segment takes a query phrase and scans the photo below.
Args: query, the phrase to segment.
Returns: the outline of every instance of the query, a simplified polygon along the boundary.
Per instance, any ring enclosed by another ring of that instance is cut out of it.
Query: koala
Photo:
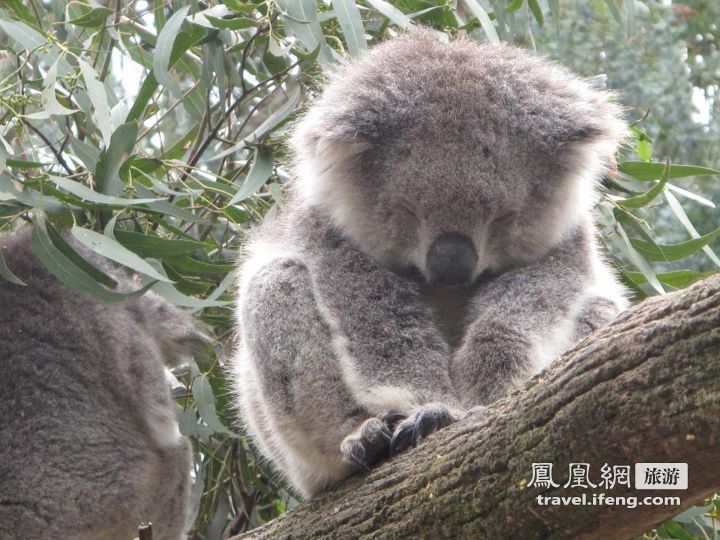
[[[151,293],[119,304],[102,304],[69,288],[49,273],[33,254],[27,229],[0,237],[0,246],[9,267],[28,286],[19,286],[0,279],[0,471],[0,540],[21,538],[129,540],[136,537],[140,522],[153,523],[155,538],[173,540],[184,538],[187,525],[192,454],[188,440],[179,433],[164,366],[185,358],[203,335],[188,315]],[[85,252],[84,256],[120,283],[120,290],[138,289],[124,274],[105,263],[98,256]]]
[[[626,304],[624,292],[600,252],[593,216],[596,186],[628,131],[611,93],[598,91],[562,67],[511,46],[459,40],[445,45],[423,32],[391,40],[338,68],[293,131],[294,172],[289,199],[275,218],[254,232],[239,270],[236,312],[238,342],[231,369],[237,405],[248,432],[260,450],[305,498],[415,443],[468,413],[508,394],[581,338],[609,322]]]

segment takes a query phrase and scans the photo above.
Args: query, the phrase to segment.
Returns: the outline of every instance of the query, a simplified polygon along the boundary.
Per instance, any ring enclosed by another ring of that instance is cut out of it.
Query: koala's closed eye
[[[405,214],[415,220],[419,222],[421,221],[420,214],[413,204],[408,200],[402,199],[397,202],[397,208]]]
[[[497,217],[493,219],[492,224],[493,227],[505,227],[511,225],[516,219],[518,214],[514,211],[506,212],[501,214]]]

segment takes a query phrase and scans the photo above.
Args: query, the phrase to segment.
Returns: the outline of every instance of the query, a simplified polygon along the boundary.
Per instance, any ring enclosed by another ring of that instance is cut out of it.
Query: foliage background
[[[618,157],[618,171],[606,179],[598,213],[608,250],[637,299],[681,288],[718,270],[719,227],[717,178],[720,156],[720,52],[720,4],[712,0],[427,0],[174,0],[44,0],[0,2],[0,232],[32,225],[34,251],[60,280],[107,303],[125,300],[110,278],[89,266],[57,233],[67,227],[79,242],[140,276],[146,287],[197,314],[213,331],[218,341],[192,364],[176,370],[181,431],[193,438],[196,457],[193,492],[194,538],[216,538],[255,527],[297,503],[293,497],[236,430],[222,366],[232,347],[231,274],[246,231],[266,215],[271,219],[290,173],[284,143],[290,122],[317,92],[324,72],[341,59],[417,24],[433,28],[442,40],[465,34],[479,41],[507,40],[556,58],[601,86],[619,90],[637,138]],[[715,499],[646,535],[663,538],[711,538],[720,505]],[[23,278],[11,273],[0,254],[0,276],[18,284]]]

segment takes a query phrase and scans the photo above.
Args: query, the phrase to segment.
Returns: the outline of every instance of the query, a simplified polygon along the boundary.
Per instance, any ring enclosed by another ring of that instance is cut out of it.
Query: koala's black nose
[[[467,283],[471,281],[478,259],[472,240],[461,234],[455,233],[443,233],[433,242],[428,252],[427,259],[427,266],[431,284],[448,285]]]

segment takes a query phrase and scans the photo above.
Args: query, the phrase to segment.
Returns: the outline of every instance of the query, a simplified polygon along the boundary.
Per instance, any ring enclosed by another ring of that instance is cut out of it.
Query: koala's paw
[[[400,452],[406,449],[410,446],[414,446],[422,439],[428,436],[438,430],[458,420],[460,418],[446,406],[439,403],[432,403],[423,406],[410,417],[401,421],[394,426],[393,434],[390,443],[390,454],[392,455]]]
[[[356,432],[346,437],[342,442],[340,448],[341,452],[346,460],[357,465],[362,469],[368,471],[370,470],[370,466],[385,458],[387,458],[391,440],[391,432],[384,421],[378,418],[370,418],[364,422]]]

